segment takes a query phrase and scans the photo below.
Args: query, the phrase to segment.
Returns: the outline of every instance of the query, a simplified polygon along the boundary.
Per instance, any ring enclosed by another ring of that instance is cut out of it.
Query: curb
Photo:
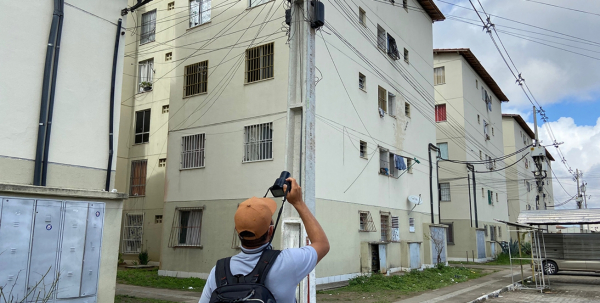
[[[518,283],[510,284],[500,289],[487,294],[480,297],[472,301],[468,302],[469,303],[478,303],[483,302],[491,298],[495,298],[499,296],[502,293],[510,291],[514,291],[518,289],[519,286]]]

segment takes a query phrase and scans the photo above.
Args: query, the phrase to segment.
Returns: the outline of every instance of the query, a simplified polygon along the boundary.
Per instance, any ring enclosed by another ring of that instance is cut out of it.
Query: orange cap
[[[253,240],[263,236],[268,230],[272,220],[272,217],[276,210],[277,206],[275,201],[269,198],[261,198],[253,197],[248,199],[240,204],[235,214],[234,218],[236,231],[239,233],[246,231],[251,232],[256,236],[252,237],[246,237],[243,239]]]

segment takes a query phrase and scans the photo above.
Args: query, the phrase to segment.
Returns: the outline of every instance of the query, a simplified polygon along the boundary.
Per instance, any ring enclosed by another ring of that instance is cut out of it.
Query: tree
[[[435,228],[431,227],[430,230],[429,234],[424,234],[425,239],[430,240],[434,248],[434,253],[436,253],[437,254],[436,259],[436,264],[441,264],[442,262],[442,255],[444,252],[444,250],[446,243],[444,236],[444,229],[442,228]]]

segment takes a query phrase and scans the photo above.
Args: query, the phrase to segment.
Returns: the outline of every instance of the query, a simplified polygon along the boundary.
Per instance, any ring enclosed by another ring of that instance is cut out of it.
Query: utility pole
[[[581,193],[580,180],[580,173],[578,169],[576,169],[576,176],[575,176],[577,184],[577,196],[576,201],[578,209],[582,209],[582,203],[583,201]],[[584,229],[583,228],[583,224],[581,224],[580,227],[580,233],[583,233]]]
[[[316,110],[315,101],[315,31],[305,19],[313,20],[314,10],[314,3],[307,0],[291,0],[291,12],[289,54],[287,128],[285,168],[298,180],[303,191],[303,199],[314,216],[316,208],[315,187],[315,119]],[[282,218],[281,241],[282,249],[305,246],[309,244],[309,240],[298,214],[291,205],[285,204]],[[316,286],[315,271],[313,270],[300,284],[296,300],[303,303],[316,302]]]
[[[543,209],[546,209],[545,201],[544,196],[544,182],[546,167],[546,152],[544,147],[540,144],[539,140],[537,122],[537,115],[536,108],[537,107],[533,106],[533,115],[534,123],[535,141],[534,146],[531,148],[532,152],[532,156],[534,161],[535,167],[534,176],[536,180],[536,187],[537,191],[536,200],[536,210],[539,210],[541,208],[541,204],[544,203]]]

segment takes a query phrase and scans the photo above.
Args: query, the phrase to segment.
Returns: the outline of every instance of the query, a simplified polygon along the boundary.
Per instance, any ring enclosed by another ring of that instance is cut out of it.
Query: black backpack
[[[264,250],[254,269],[247,275],[232,275],[230,268],[230,261],[231,257],[220,259],[217,263],[215,270],[215,279],[217,287],[213,292],[211,296],[210,303],[230,303],[248,301],[261,301],[264,303],[276,303],[274,296],[266,287],[264,283],[269,270],[281,251],[277,250]]]

